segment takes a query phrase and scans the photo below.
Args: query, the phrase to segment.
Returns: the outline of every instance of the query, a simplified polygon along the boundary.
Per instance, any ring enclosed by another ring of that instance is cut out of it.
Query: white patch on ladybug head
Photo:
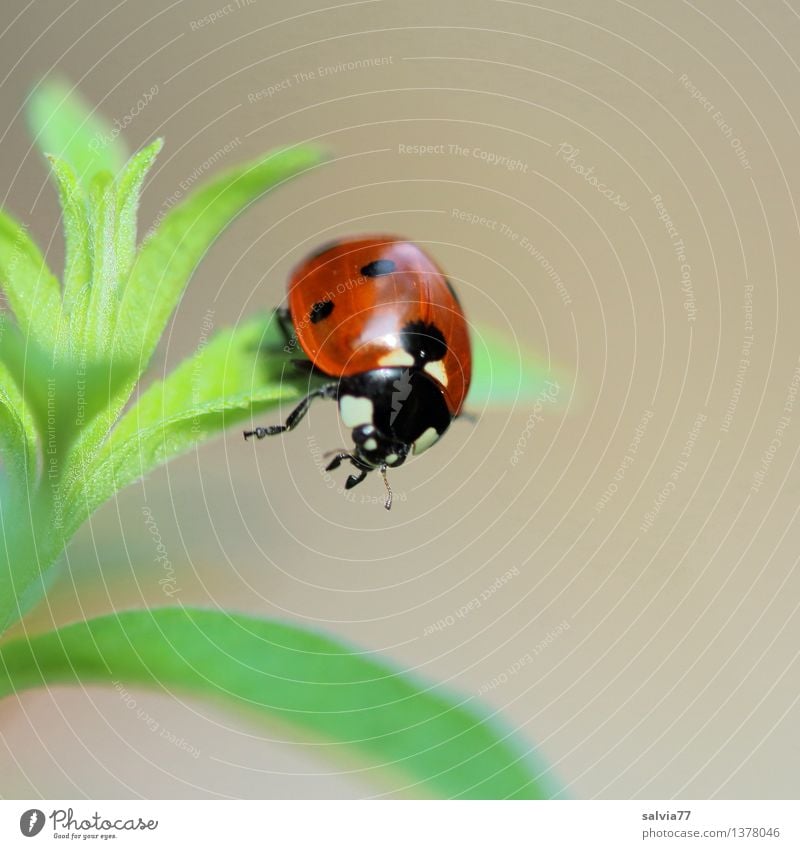
[[[378,364],[382,367],[412,366],[416,363],[413,355],[401,348],[397,348],[392,350],[385,354],[379,359]]]
[[[439,438],[440,434],[433,427],[429,427],[425,432],[424,431],[413,444],[412,449],[414,454],[421,454],[433,445]]]
[[[448,380],[443,361],[439,360],[428,362],[424,367],[424,371],[430,375],[444,387],[448,387]]]
[[[394,464],[400,457],[396,454],[392,453],[387,455],[385,459],[386,463],[390,465]]]
[[[340,398],[339,407],[341,419],[345,426],[353,428],[364,425],[373,423],[373,402],[368,398],[345,395]]]
[[[364,448],[370,451],[376,450],[378,446],[377,440],[371,437],[364,442]]]

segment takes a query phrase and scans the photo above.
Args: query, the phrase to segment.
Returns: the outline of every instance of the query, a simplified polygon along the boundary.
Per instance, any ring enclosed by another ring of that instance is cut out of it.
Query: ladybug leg
[[[310,407],[312,401],[316,398],[332,398],[336,396],[337,384],[331,382],[309,393],[288,416],[285,425],[273,425],[265,427],[258,427],[251,431],[244,431],[244,439],[254,436],[258,439],[292,430],[298,424]]]
[[[362,468],[359,471],[358,475],[349,475],[345,484],[345,489],[348,490],[354,487],[363,481],[366,477],[367,471]]]
[[[342,461],[346,459],[352,459],[352,455],[347,452],[338,452],[326,467],[325,471],[331,471],[336,469],[340,466]]]
[[[294,347],[297,343],[289,309],[285,307],[278,307],[275,312],[278,324],[285,338],[286,344]]]
[[[274,321],[277,325],[277,329],[279,334],[278,338],[269,342],[263,342],[259,347],[260,350],[268,352],[277,352],[290,353],[298,349],[298,341],[295,335],[293,326],[288,308],[284,307],[278,307],[273,312],[271,322]]]
[[[335,455],[331,461],[326,467],[326,471],[331,471],[337,469],[341,464],[343,460],[350,460],[351,464],[359,471],[357,475],[353,474],[349,475],[345,484],[345,489],[349,490],[362,482],[365,478],[369,469],[364,467],[353,455],[347,452],[340,452]]]
[[[290,364],[299,372],[316,376],[328,376],[305,357],[303,350],[299,348],[298,341],[288,307],[280,307],[275,310],[276,319],[284,338],[283,353],[300,353],[300,358],[289,359]]]

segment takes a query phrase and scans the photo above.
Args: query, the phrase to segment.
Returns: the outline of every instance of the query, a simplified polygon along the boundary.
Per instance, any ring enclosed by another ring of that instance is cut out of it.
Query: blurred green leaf
[[[153,383],[119,421],[93,462],[84,471],[68,500],[79,497],[86,498],[89,505],[99,505],[117,491],[170,459],[207,440],[231,425],[247,420],[255,413],[277,406],[281,401],[299,398],[307,389],[308,377],[286,367],[286,358],[281,355],[272,314],[257,315],[235,328],[226,328],[207,339],[203,337],[195,354],[184,361],[164,379]],[[271,341],[273,352],[268,354]]]
[[[0,285],[5,292],[19,328],[26,334],[43,343],[51,343],[57,334],[61,311],[61,299],[59,281],[53,276],[37,246],[30,238],[25,227],[17,222],[6,213],[0,209]]]
[[[6,642],[0,646],[0,696],[29,688],[61,684],[123,683],[208,697],[287,724],[328,744],[322,752],[352,751],[368,758],[377,766],[405,774],[412,793],[426,792],[450,798],[536,799],[550,796],[550,790],[508,732],[448,692],[398,673],[380,660],[321,635],[286,624],[219,611],[167,608],[145,611],[131,611],[70,625],[51,633]]]
[[[31,94],[27,106],[27,116],[35,142],[42,152],[66,161],[71,165],[84,187],[88,187],[97,172],[106,171],[113,175],[120,171],[128,157],[128,151],[118,131],[86,102],[72,86],[59,79],[44,80]]]
[[[554,368],[522,340],[509,336],[492,327],[477,324],[473,326],[473,376],[466,402],[468,408],[484,406],[509,409],[515,406],[525,406],[545,398],[557,408],[567,402],[567,380],[561,370]]]
[[[35,423],[26,403],[5,363],[0,360],[0,445],[5,473],[0,486],[0,509],[11,500],[18,502],[35,486],[37,447],[37,440]],[[6,329],[0,327],[0,334]]]
[[[58,341],[61,347],[71,349],[71,337],[82,336],[84,309],[79,308],[79,298],[84,305],[88,300],[92,271],[91,228],[86,194],[72,166],[63,160],[50,156],[52,173],[58,189],[62,215],[62,224],[65,246],[65,262],[63,280],[64,320],[70,327],[71,333],[62,332]],[[79,331],[75,331],[75,324],[80,324]]]

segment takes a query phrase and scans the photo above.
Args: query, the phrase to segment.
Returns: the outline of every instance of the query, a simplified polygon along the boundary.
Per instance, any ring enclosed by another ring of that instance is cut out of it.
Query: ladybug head
[[[376,427],[374,423],[359,425],[353,429],[352,434],[355,447],[354,453],[357,459],[365,465],[374,468],[382,466],[395,467],[402,465],[411,449],[409,445],[384,433]]]
[[[392,495],[386,475],[387,468],[401,466],[410,453],[420,454],[435,443],[448,427],[452,418],[440,387],[428,374],[417,368],[382,368],[339,379],[338,391],[339,410],[343,425],[352,428],[353,452],[338,452],[326,470],[332,470],[347,458],[357,468],[358,474],[349,477],[345,486],[349,489],[361,482],[369,471],[380,469],[387,491],[386,508],[391,507]]]

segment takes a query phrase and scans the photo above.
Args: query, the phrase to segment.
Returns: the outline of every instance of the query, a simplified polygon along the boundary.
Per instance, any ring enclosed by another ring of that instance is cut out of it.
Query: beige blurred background
[[[326,630],[483,702],[517,728],[571,797],[798,797],[800,748],[798,695],[800,444],[799,224],[800,6],[795,2],[628,3],[377,0],[326,5],[318,0],[89,3],[12,1],[3,6],[0,197],[61,266],[57,204],[19,113],[28,89],[51,69],[63,73],[112,120],[124,121],[145,91],[159,90],[125,131],[132,148],[162,134],[167,142],[144,197],[140,226],[145,230],[182,183],[228,145],[216,168],[240,162],[275,145],[319,139],[334,159],[251,209],[212,249],[187,291],[153,369],[162,371],[196,348],[208,316],[218,328],[282,299],[287,271],[305,252],[332,236],[367,230],[403,233],[429,246],[456,282],[470,317],[524,342],[565,376],[559,406],[531,425],[532,404],[481,411],[476,425],[458,423],[438,448],[395,473],[396,508],[384,512],[380,480],[369,480],[348,500],[326,484],[312,450],[338,447],[343,438],[333,406],[320,405],[292,437],[250,447],[237,430],[166,467],[104,507],[75,539],[50,609],[37,610],[31,628],[111,610],[179,601],[275,616]],[[8,797],[347,797],[419,795],[419,789],[361,763],[335,762],[278,729],[255,726],[198,700],[134,690],[137,705],[186,744],[162,740],[111,687],[32,692],[0,703],[0,795]],[[143,507],[151,511],[175,572],[175,597],[167,599]],[[466,617],[455,614],[511,569],[511,577]]]

